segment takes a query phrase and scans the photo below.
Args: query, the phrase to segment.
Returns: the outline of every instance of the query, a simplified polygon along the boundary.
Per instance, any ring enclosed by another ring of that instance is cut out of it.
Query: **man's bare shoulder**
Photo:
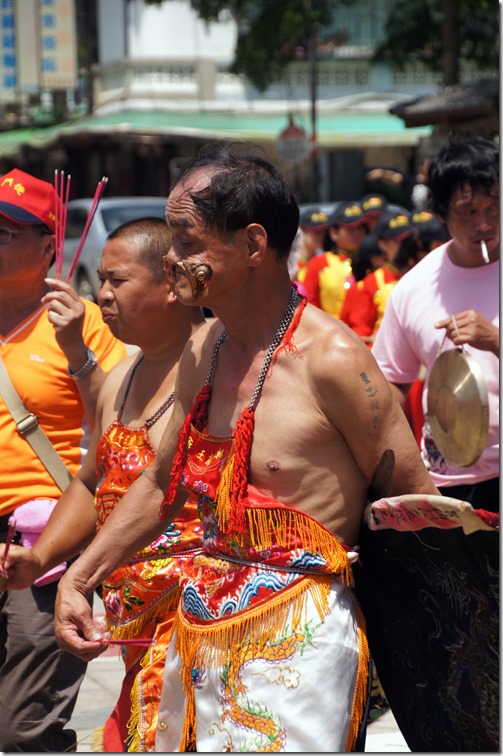
[[[368,347],[360,337],[341,321],[315,307],[307,305],[296,342],[302,343],[302,351],[306,353],[306,362],[312,380],[334,380],[343,381],[348,378],[347,371],[353,372],[357,369],[373,368],[376,364]]]

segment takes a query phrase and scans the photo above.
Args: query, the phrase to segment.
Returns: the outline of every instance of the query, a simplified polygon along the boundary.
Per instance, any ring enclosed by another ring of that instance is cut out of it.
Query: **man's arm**
[[[102,650],[102,643],[105,636],[101,627],[94,623],[87,598],[96,587],[117,567],[139,550],[150,544],[180,513],[186,500],[186,493],[180,490],[169,511],[167,520],[160,520],[160,511],[165,491],[168,485],[172,461],[177,448],[178,430],[184,420],[184,412],[179,402],[175,402],[173,412],[162,439],[157,455],[151,467],[134,482],[123,497],[120,506],[113,511],[89,546],[63,576],[59,585],[55,616],[55,632],[60,647],[86,659],[91,659]]]
[[[409,392],[412,384],[409,383],[405,384],[399,384],[389,383],[389,385],[393,395],[402,409],[403,410],[405,409],[406,401]]]
[[[340,332],[330,350],[327,343],[324,349],[323,372],[325,385],[320,395],[325,398],[325,412],[344,437],[363,475],[370,482],[380,459],[386,449],[392,449],[395,455],[395,465],[389,492],[389,496],[414,493],[438,494],[437,488],[433,484],[420,455],[416,441],[405,416],[389,385],[380,370],[370,350],[354,335]],[[333,384],[334,375],[338,375],[336,388]]]

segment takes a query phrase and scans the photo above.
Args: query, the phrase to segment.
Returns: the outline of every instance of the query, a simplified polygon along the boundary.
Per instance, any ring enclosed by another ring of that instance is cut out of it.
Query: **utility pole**
[[[311,162],[311,201],[315,203],[319,202],[319,170],[317,140],[317,53],[316,49],[317,33],[316,24],[312,17],[312,0],[305,0],[305,6],[309,17],[308,26],[308,51],[311,109],[311,134],[310,138],[311,144],[310,160]]]

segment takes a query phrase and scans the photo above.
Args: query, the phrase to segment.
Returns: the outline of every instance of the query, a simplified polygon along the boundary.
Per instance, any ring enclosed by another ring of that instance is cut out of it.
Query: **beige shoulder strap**
[[[39,426],[36,416],[25,407],[11,382],[3,361],[0,356],[0,393],[16,424],[18,432],[23,435],[36,453],[60,489],[64,492],[72,477],[66,466],[52,444]]]

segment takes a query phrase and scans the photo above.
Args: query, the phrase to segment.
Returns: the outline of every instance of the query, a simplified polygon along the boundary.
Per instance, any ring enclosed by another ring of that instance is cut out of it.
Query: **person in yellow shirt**
[[[309,261],[303,283],[308,301],[314,305],[335,317],[339,318],[346,291],[355,280],[352,271],[351,261],[359,246],[368,231],[363,211],[360,204],[356,202],[345,202],[339,204],[329,217],[328,235],[332,248],[321,255],[314,257]]]
[[[79,470],[90,429],[94,422],[97,395],[107,371],[126,355],[126,350],[103,322],[98,305],[81,299],[67,283],[47,276],[55,256],[56,204],[59,200],[52,185],[16,168],[0,178],[0,354],[13,384],[25,406],[34,415],[72,476]],[[0,751],[55,752],[76,749],[75,732],[65,729],[73,710],[86,667],[83,661],[59,649],[53,631],[54,606],[59,578],[65,567],[61,565],[42,576],[33,587],[20,591],[3,591],[0,595],[0,709],[2,713]],[[4,401],[0,396],[0,443],[2,450],[0,485],[0,541],[6,541],[10,524],[16,527],[14,541],[27,543],[41,532],[62,492],[27,440],[18,429]]]

